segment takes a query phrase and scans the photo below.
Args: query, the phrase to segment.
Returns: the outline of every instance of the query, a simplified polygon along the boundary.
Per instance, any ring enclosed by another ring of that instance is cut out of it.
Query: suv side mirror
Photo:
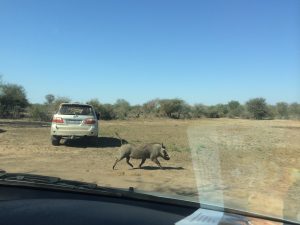
[[[97,120],[100,120],[100,114],[101,113],[97,112],[96,113]]]

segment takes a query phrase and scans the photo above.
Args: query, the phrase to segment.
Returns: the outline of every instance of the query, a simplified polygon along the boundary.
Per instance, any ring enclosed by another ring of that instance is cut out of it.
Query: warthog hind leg
[[[146,160],[147,159],[143,158],[139,166],[140,169],[142,166]]]

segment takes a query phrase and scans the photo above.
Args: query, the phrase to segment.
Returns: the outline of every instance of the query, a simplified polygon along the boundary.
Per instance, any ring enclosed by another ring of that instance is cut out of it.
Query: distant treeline
[[[158,117],[163,118],[182,119],[205,118],[221,118],[225,117],[230,118],[261,119],[300,119],[300,103],[295,103],[289,104],[285,102],[279,102],[274,105],[268,104],[264,98],[259,97],[248,100],[244,105],[239,102],[234,100],[224,104],[209,105],[199,104],[190,105],[181,99],[154,99],[141,105],[131,105],[126,100],[122,99],[117,100],[114,104],[102,104],[97,98],[92,99],[86,103],[94,106],[95,110],[100,113],[101,119],[106,120],[137,118],[153,118]],[[57,97],[51,94],[45,95],[45,102],[42,104],[32,104],[28,101],[25,90],[22,86],[14,84],[6,84],[0,81],[0,118],[20,118],[25,117],[41,121],[50,121],[53,114],[62,102],[71,102],[71,99],[64,97]]]

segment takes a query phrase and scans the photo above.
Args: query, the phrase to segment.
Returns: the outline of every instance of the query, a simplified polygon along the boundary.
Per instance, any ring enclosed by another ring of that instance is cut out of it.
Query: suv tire
[[[52,134],[51,139],[52,145],[57,146],[59,146],[61,138],[62,137],[57,136],[53,136]]]

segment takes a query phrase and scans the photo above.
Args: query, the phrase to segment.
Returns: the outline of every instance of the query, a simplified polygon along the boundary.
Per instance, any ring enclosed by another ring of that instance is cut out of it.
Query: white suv
[[[69,138],[84,137],[88,137],[91,139],[96,139],[98,136],[98,127],[99,113],[96,113],[91,105],[71,103],[62,103],[59,108],[56,114],[55,113],[52,120],[51,131],[51,140],[53,145],[59,145],[61,138]]]

